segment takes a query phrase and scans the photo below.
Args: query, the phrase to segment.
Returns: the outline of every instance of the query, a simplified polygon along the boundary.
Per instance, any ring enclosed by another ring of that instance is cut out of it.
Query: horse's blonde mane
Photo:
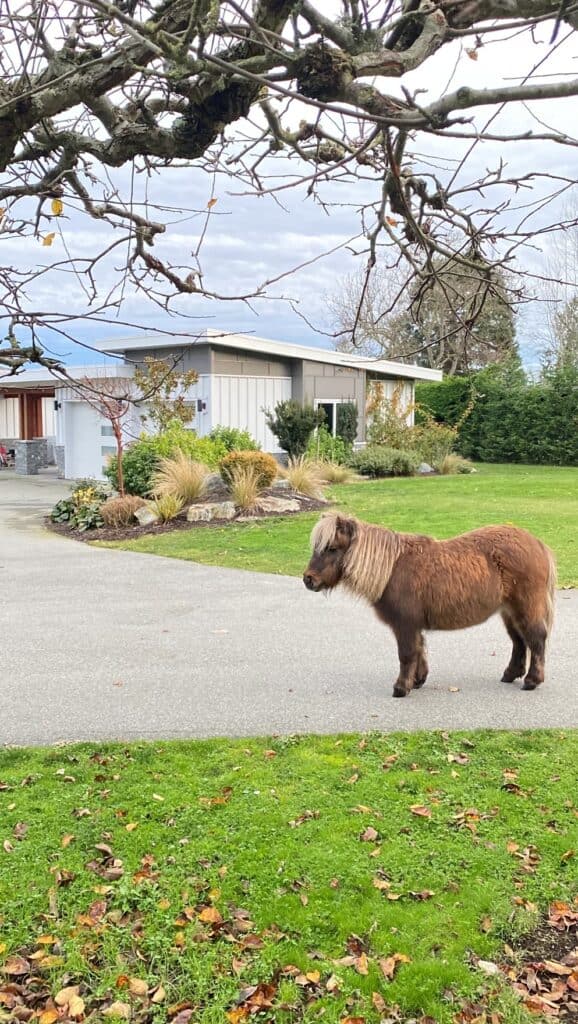
[[[372,603],[377,602],[386,588],[397,560],[401,552],[401,539],[399,535],[383,527],[371,525],[353,518],[345,518],[334,512],[330,512],[323,515],[314,528],[311,537],[313,551],[319,555],[334,542],[341,523],[350,525],[352,529],[352,540],[345,555],[342,582],[349,590]]]

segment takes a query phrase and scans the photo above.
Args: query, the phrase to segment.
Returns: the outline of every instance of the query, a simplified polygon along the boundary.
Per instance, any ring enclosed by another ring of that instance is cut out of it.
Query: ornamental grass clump
[[[191,459],[185,452],[178,450],[172,456],[161,459],[152,479],[152,490],[155,495],[171,495],[177,498],[185,505],[197,500],[204,496],[209,469],[205,464]]]

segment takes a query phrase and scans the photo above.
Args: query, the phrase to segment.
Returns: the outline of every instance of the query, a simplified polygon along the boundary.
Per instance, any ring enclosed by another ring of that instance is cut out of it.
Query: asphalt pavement
[[[51,534],[42,529],[42,515],[67,489],[51,478],[20,479],[3,470],[0,475],[0,744],[51,744],[59,741],[257,735],[377,730],[565,727],[578,726],[578,591],[559,591],[555,629],[548,654],[546,684],[531,693],[499,681],[509,657],[509,643],[499,617],[470,630],[429,636],[430,677],[424,688],[399,701],[390,696],[398,668],[393,637],[366,606],[337,593],[328,598],[308,592],[298,579],[215,568],[147,555],[95,548]]]

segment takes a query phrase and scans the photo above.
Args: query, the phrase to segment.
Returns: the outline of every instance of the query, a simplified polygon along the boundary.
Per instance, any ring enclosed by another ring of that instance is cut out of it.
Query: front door
[[[21,440],[32,440],[43,436],[42,407],[42,397],[31,393],[25,393],[20,396],[20,412]]]

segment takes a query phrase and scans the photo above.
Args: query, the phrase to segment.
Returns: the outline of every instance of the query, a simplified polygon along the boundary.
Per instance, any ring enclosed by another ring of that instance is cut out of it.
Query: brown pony
[[[372,605],[380,619],[393,629],[398,645],[400,673],[393,690],[394,697],[405,697],[412,688],[424,686],[428,673],[423,630],[451,630],[477,625],[499,610],[513,645],[512,656],[501,680],[509,683],[525,675],[528,648],[531,660],[522,689],[532,690],[544,680],[545,643],[552,627],[556,570],[553,554],[543,543],[525,530],[509,526],[487,526],[443,542],[421,535],[402,534],[333,513],[324,514],[312,532],[313,555],[302,579],[310,591],[331,590],[340,584]]]

